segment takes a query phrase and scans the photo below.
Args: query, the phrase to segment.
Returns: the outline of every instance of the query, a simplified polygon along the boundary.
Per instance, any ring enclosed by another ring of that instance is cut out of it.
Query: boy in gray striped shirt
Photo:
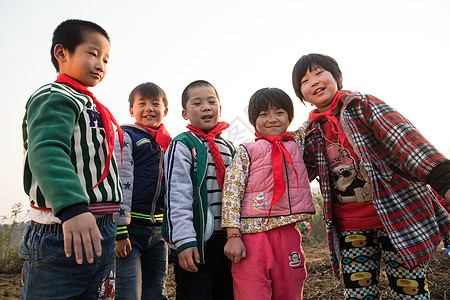
[[[54,30],[51,52],[53,63],[59,74],[57,80],[38,89],[27,102],[23,125],[23,138],[25,153],[24,178],[24,188],[30,199],[30,225],[26,230],[19,254],[24,261],[22,299],[114,299],[115,251],[115,225],[112,220],[112,213],[118,211],[122,196],[116,163],[112,152],[114,145],[114,131],[111,123],[117,123],[107,109],[92,94],[87,88],[96,86],[105,76],[110,46],[109,37],[103,28],[94,23],[80,20],[66,20]]]
[[[229,123],[219,122],[221,108],[217,91],[209,82],[202,80],[192,82],[186,87],[182,95],[183,118],[189,120],[188,131],[180,134],[174,138],[166,153],[164,162],[166,183],[165,209],[162,230],[163,237],[168,241],[174,266],[174,270],[177,287],[177,299],[233,299],[233,295],[231,271],[231,261],[224,255],[224,247],[227,240],[226,232],[221,228],[222,193],[225,169],[230,164],[235,151],[234,147],[227,141],[220,136],[221,132],[228,127]]]

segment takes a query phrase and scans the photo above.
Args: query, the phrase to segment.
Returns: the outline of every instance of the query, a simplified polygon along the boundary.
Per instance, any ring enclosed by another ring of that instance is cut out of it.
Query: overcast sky
[[[295,117],[290,129],[294,129],[302,124],[311,108],[303,106],[295,96],[291,82],[292,67],[301,55],[313,52],[327,54],[337,59],[342,71],[344,88],[374,95],[390,104],[404,115],[446,156],[450,158],[450,94],[446,92],[449,87],[450,49],[448,33],[450,29],[450,0],[408,1],[342,1],[329,0],[321,1],[245,1],[155,1],[98,1],[0,0],[0,84],[3,106],[0,110],[0,122],[2,133],[0,188],[3,192],[0,215],[9,215],[13,203],[22,202],[28,207],[28,200],[22,188],[22,164],[23,158],[21,126],[26,100],[40,86],[55,80],[56,74],[50,60],[51,34],[57,25],[68,18],[84,19],[99,23],[111,36],[111,49],[106,78],[96,87],[91,89],[96,97],[110,109],[120,124],[134,122],[128,113],[127,99],[131,90],[140,83],[150,81],[157,83],[168,94],[169,112],[163,122],[173,136],[185,130],[187,123],[181,116],[181,92],[187,84],[198,79],[208,80],[217,88],[222,106],[222,120],[232,124],[226,135],[237,144],[252,137],[253,130],[247,120],[246,107],[250,96],[258,89],[265,87],[279,87],[291,96],[295,105]]]

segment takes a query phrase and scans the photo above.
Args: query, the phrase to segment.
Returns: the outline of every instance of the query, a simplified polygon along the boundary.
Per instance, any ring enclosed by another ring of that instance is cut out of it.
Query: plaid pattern
[[[450,217],[431,194],[426,185],[428,176],[432,170],[442,163],[450,162],[430,144],[405,117],[374,96],[349,93],[340,97],[343,104],[340,117],[340,123],[349,141],[365,166],[371,185],[374,205],[394,246],[408,267],[412,268],[428,259],[436,249],[442,236],[450,230]],[[324,201],[323,210],[327,225],[328,241],[333,268],[339,279],[339,250],[334,237],[338,233],[332,221],[332,194],[325,150],[325,140],[319,123],[310,124],[307,120],[304,126],[308,128],[306,132],[304,161],[308,168],[310,181],[318,176]]]

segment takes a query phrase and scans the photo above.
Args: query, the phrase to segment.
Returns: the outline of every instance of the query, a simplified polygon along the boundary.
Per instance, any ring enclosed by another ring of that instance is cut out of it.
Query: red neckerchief
[[[329,120],[331,124],[331,128],[334,133],[338,135],[340,141],[341,147],[342,148],[344,144],[344,139],[345,141],[346,137],[339,123],[338,119],[334,115],[334,111],[337,107],[339,103],[339,100],[342,95],[345,95],[345,93],[339,90],[338,90],[335,95],[333,99],[329,110],[325,112],[320,113],[315,110],[310,113],[309,115],[309,119],[311,123],[313,123],[323,118],[325,118]]]
[[[221,190],[223,190],[224,179],[225,171],[225,166],[221,155],[217,145],[214,141],[215,136],[221,133],[225,129],[229,127],[229,124],[225,122],[219,122],[216,126],[207,133],[204,132],[200,129],[196,128],[189,124],[187,127],[191,132],[204,139],[207,141],[216,167],[216,174],[218,183]]]
[[[172,139],[169,133],[166,129],[164,125],[161,123],[158,129],[154,129],[150,127],[145,126],[136,122],[135,123],[135,124],[145,129],[152,134],[158,144],[166,151]]]
[[[284,180],[283,169],[283,158],[293,167],[297,180],[297,189],[299,186],[298,175],[293,163],[290,153],[287,150],[282,142],[282,141],[286,141],[293,140],[293,135],[289,132],[285,132],[284,134],[271,136],[262,135],[255,131],[256,141],[262,139],[266,139],[272,143],[272,149],[271,153],[274,187],[273,195],[269,212],[268,219],[270,216],[271,210],[274,204],[280,200],[284,193],[286,188],[286,184]]]
[[[77,81],[68,76],[64,74],[60,74],[55,81],[57,83],[62,83],[74,89],[79,92],[84,94],[90,97],[93,101],[95,105],[96,109],[99,113],[102,119],[103,124],[108,146],[108,155],[107,159],[105,163],[105,168],[101,177],[99,181],[92,189],[99,185],[107,176],[109,172],[110,163],[113,153],[115,136],[114,131],[112,124],[113,123],[116,125],[118,133],[121,151],[121,156],[122,158],[123,145],[123,141],[124,137],[123,132],[115,119],[108,109],[96,99],[90,91],[83,85]]]

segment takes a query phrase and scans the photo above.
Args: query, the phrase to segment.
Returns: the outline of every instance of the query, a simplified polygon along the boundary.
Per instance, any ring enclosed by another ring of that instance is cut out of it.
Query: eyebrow
[[[217,100],[217,97],[215,96],[208,96],[207,98],[206,96],[206,100],[208,100],[212,99]],[[189,99],[190,100],[200,100],[205,99],[201,97],[197,97]]]
[[[97,48],[99,47],[89,45],[88,48],[89,48],[98,52],[100,52],[100,48]],[[109,53],[106,53],[106,54],[109,59]]]

